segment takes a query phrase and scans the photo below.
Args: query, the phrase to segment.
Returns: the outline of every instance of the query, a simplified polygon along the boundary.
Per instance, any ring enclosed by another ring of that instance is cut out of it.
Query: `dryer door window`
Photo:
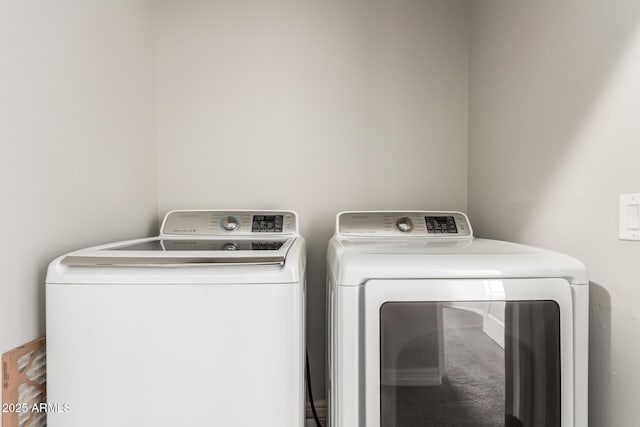
[[[560,427],[561,403],[560,308],[554,300],[523,301],[387,302],[380,307],[380,423],[382,427],[444,426],[493,426]]]

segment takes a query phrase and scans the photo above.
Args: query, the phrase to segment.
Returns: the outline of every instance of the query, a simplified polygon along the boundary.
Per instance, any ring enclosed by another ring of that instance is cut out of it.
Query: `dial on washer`
[[[396,226],[399,231],[404,232],[409,232],[413,230],[413,224],[410,218],[406,217],[401,217],[396,220]]]
[[[240,225],[238,219],[232,216],[226,216],[221,222],[221,224],[222,228],[228,231],[232,231],[236,230],[239,226]]]

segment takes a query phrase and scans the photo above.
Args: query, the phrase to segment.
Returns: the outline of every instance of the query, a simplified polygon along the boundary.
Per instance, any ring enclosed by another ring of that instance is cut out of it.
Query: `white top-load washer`
[[[328,246],[328,367],[329,423],[331,427],[470,426],[587,427],[588,303],[588,283],[584,265],[574,258],[554,252],[513,243],[475,238],[466,214],[458,212],[386,211],[342,212],[337,217],[335,234]]]
[[[159,236],[104,245],[81,250],[59,257],[50,264],[46,281],[47,381],[48,403],[58,403],[63,410],[47,414],[50,427],[112,427],[239,426],[302,427],[304,422],[305,276],[305,241],[298,233],[296,213],[286,211],[241,211],[195,210],[170,212],[165,216]]]

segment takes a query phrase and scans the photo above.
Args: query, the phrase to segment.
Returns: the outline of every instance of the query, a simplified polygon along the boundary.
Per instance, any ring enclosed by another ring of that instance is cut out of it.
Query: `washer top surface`
[[[474,238],[472,228],[465,214],[460,212],[398,211],[366,211],[362,212],[344,212],[337,215],[336,233],[329,243],[327,256],[329,271],[338,286],[359,286],[371,279],[388,279],[525,278],[557,277],[566,279],[573,284],[588,284],[584,265],[573,257],[547,250],[509,242]]]
[[[107,244],[79,250],[62,256],[52,262],[48,269],[47,283],[173,283],[177,282],[198,283],[220,282],[237,283],[290,283],[299,282],[303,274],[305,265],[305,249],[304,240],[297,232],[297,215],[288,211],[243,211],[197,210],[193,211],[172,211],[165,216],[159,236]]]

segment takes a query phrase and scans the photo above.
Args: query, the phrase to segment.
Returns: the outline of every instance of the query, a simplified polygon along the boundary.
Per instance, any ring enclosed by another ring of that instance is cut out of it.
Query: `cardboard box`
[[[2,427],[38,427],[46,425],[46,407],[39,404],[46,402],[46,341],[44,336],[3,354],[2,359]]]

